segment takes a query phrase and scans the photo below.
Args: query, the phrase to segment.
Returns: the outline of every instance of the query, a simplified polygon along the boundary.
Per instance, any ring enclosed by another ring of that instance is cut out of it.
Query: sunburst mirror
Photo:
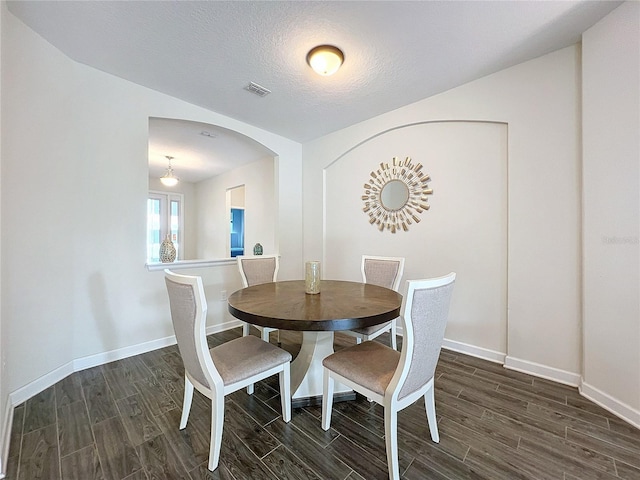
[[[410,156],[403,161],[394,156],[391,163],[380,163],[380,168],[371,172],[369,182],[364,184],[365,194],[361,197],[365,204],[363,211],[368,214],[370,224],[377,226],[380,231],[387,229],[394,233],[399,230],[408,231],[409,224],[420,222],[420,214],[424,211],[429,209],[428,198],[434,191],[427,187],[431,177],[422,171],[422,164],[412,164]]]

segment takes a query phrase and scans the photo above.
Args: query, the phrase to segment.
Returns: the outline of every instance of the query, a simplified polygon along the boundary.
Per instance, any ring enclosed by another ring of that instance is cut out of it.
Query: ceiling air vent
[[[272,92],[266,88],[259,85],[253,82],[251,82],[244,88],[247,90],[261,97],[268,95],[268,94]]]

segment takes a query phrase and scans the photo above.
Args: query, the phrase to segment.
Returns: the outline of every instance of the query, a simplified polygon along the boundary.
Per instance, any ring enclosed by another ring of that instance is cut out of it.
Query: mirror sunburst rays
[[[380,168],[371,172],[369,182],[364,184],[365,194],[361,197],[365,205],[363,210],[369,217],[369,223],[377,226],[380,231],[387,229],[393,233],[400,230],[407,231],[410,224],[420,222],[420,214],[424,211],[429,209],[428,196],[433,194],[433,190],[427,186],[431,179],[429,175],[422,171],[422,164],[413,164],[410,157],[406,157],[403,161],[397,157],[393,157],[391,165],[387,163],[380,163]],[[402,181],[408,189],[408,197],[403,205],[399,205],[398,208],[389,208],[382,202],[382,192],[387,184],[394,181]]]

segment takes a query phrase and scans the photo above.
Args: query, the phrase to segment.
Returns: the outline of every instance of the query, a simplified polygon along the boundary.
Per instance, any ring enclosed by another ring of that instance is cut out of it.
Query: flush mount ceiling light
[[[171,160],[175,157],[169,156],[165,156],[168,160],[168,167],[165,174],[160,178],[162,184],[168,187],[173,187],[178,183],[179,179],[178,177],[174,176],[172,167],[171,166]]]
[[[344,60],[344,54],[339,48],[329,45],[321,45],[311,49],[307,55],[307,62],[315,72],[321,75],[326,76],[334,74],[341,66]]]

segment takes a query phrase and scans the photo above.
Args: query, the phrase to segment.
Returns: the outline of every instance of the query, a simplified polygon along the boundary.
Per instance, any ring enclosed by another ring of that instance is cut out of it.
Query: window
[[[182,259],[184,255],[182,250],[183,238],[183,194],[170,194],[162,192],[149,192],[147,203],[147,263],[160,262],[159,253],[161,242],[169,235],[176,249],[177,254],[175,259]]]

